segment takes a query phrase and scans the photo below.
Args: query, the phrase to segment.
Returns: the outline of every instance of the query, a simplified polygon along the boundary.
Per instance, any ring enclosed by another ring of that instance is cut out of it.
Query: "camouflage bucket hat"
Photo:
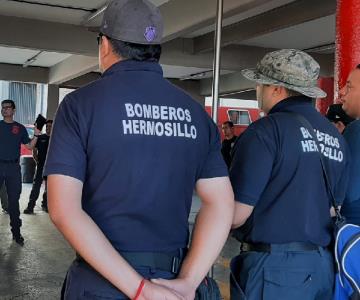
[[[262,84],[267,84],[283,86],[287,88],[298,92],[306,96],[313,98],[322,98],[326,97],[326,93],[317,86],[317,81],[319,77],[320,67],[318,63],[308,54],[302,51],[294,49],[283,49],[266,54],[262,60],[257,65],[256,69],[246,69],[242,71],[242,75],[249,80]]]

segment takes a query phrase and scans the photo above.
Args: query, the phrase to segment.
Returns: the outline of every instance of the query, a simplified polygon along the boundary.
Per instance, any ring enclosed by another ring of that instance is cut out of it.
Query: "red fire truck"
[[[239,136],[247,127],[250,124],[258,119],[263,116],[263,112],[259,109],[257,101],[251,100],[234,99],[224,98],[220,98],[219,102],[218,115],[218,127],[221,133],[221,136],[223,140],[223,135],[221,131],[221,126],[225,121],[229,121],[233,122],[235,129],[235,135]],[[205,109],[211,117],[212,109],[212,97],[206,97],[205,102]]]

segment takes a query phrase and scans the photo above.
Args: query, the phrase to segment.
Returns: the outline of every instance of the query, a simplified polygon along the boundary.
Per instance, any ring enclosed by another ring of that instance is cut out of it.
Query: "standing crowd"
[[[21,180],[19,164],[20,144],[34,150],[37,169],[28,205],[23,213],[32,214],[44,177],[47,186],[42,205],[49,212],[50,218],[76,252],[76,258],[66,274],[61,299],[215,299],[206,275],[219,254],[231,230],[239,242],[240,252],[231,262],[230,290],[232,300],[308,299],[327,300],[333,297],[335,269],[332,251],[332,194],[343,215],[354,224],[360,225],[360,127],[360,91],[360,65],[353,70],[340,94],[342,104],[330,109],[326,118],[315,109],[312,99],[325,97],[326,93],[317,86],[321,66],[308,54],[296,49],[283,49],[266,54],[255,68],[241,71],[244,77],[254,82],[259,108],[267,115],[252,124],[239,137],[235,136],[232,121],[225,122],[222,127],[225,137],[221,145],[219,130],[202,107],[187,94],[164,79],[160,62],[163,27],[162,18],[158,8],[146,0],[112,0],[106,9],[98,38],[99,62],[102,78],[67,95],[59,106],[54,123],[50,119],[46,124],[46,135],[35,128],[34,138],[30,140],[23,125],[14,121],[15,103],[10,100],[3,100],[1,110],[4,120],[0,122],[0,186],[5,182],[11,230],[15,241],[23,245],[19,207]],[[201,200],[201,207],[196,219],[190,243],[188,219],[194,189]]]

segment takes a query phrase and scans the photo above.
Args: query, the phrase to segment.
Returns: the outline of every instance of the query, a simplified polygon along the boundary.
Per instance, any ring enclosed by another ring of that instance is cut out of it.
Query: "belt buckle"
[[[177,257],[173,257],[172,259],[172,263],[171,272],[174,274],[178,274],[180,267],[180,259]]]
[[[240,252],[246,252],[251,251],[249,244],[245,243],[241,243],[240,248]]]

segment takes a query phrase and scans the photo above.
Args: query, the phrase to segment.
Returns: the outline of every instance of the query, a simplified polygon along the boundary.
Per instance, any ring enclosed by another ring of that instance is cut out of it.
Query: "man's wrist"
[[[144,279],[146,278],[143,278],[140,283],[136,292],[136,294],[134,298],[132,299],[135,300],[139,300],[141,296],[143,289],[145,285],[146,280]]]
[[[34,134],[33,137],[36,138],[37,138],[41,135]]]
[[[196,283],[196,279],[191,277],[192,276],[185,275],[180,273],[177,278],[183,281],[189,290],[196,291],[197,288],[199,284]]]

